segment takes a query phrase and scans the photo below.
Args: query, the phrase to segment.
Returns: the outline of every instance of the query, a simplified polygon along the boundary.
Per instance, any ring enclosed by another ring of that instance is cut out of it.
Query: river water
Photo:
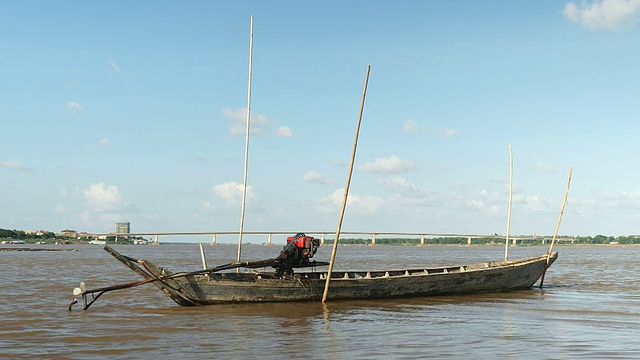
[[[92,288],[139,280],[138,276],[96,245],[24,245],[21,247],[78,250],[57,252],[0,252],[0,358],[90,359],[107,358],[136,359],[413,359],[421,358],[528,359],[638,359],[640,355],[640,246],[556,246],[560,256],[547,273],[543,289],[480,295],[329,303],[325,308],[319,303],[222,305],[199,307],[180,307],[151,284],[106,294],[85,312],[78,303],[71,313],[67,309],[74,288],[83,280]],[[453,246],[393,247],[342,246],[338,249],[335,268],[378,269],[463,264],[504,258],[504,249],[497,246]],[[151,260],[174,271],[195,270],[202,268],[198,244],[150,246],[115,246],[122,254]],[[205,246],[209,266],[234,261],[237,249],[234,245]],[[243,249],[243,260],[265,259],[277,255],[281,246],[245,245]],[[544,254],[545,246],[510,247],[509,259]],[[326,245],[314,257],[319,261],[328,260],[332,249]],[[1,249],[20,245],[2,245]]]

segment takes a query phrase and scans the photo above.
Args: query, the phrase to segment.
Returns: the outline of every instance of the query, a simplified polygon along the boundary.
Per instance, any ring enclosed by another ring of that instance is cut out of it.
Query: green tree
[[[4,229],[0,229],[0,238],[16,238],[16,233],[12,230]]]
[[[593,238],[593,242],[592,243],[600,244],[604,244],[609,242],[609,237],[602,235],[597,235]]]

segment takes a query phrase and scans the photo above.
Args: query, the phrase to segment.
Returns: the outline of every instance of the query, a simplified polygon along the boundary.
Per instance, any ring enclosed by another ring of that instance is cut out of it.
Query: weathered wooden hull
[[[530,288],[541,278],[547,263],[547,254],[541,256],[516,260],[487,262],[470,265],[428,268],[376,271],[333,271],[328,296],[328,300],[344,300],[413,297],[508,291]],[[326,281],[327,272],[299,272],[288,278],[276,278],[273,272],[230,272],[207,274],[190,274],[167,279],[172,274],[148,261],[132,259],[121,255],[110,248],[107,251],[138,273],[147,279],[157,278],[153,283],[170,296],[176,303],[185,306],[240,302],[266,302],[321,301]],[[549,259],[550,266],[557,257],[557,251]]]

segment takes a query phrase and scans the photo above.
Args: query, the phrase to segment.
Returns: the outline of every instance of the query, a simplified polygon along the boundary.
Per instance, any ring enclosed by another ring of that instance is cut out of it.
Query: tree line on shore
[[[594,245],[601,244],[640,244],[640,236],[617,236],[619,237],[600,235],[593,236],[566,236],[558,237],[557,241],[561,244],[590,244]],[[424,238],[424,244],[435,245],[466,245],[470,242],[468,237],[432,237],[430,238]],[[375,238],[375,244],[380,245],[392,245],[401,246],[418,245],[422,242],[420,238]],[[477,237],[471,239],[471,244],[476,245],[491,245],[504,244],[505,236],[488,236],[486,237]],[[538,245],[543,244],[543,239],[547,245],[551,242],[552,236],[546,237],[528,238],[522,239],[516,237],[517,245]],[[339,243],[346,245],[366,245],[371,244],[371,239],[350,238],[340,239]],[[333,244],[333,239],[325,239],[325,244]]]
[[[21,240],[27,243],[43,242],[50,243],[63,241],[85,243],[96,238],[90,235],[83,237],[77,237],[49,232],[42,232],[36,233],[19,230],[0,229],[0,240]],[[613,236],[597,235],[595,236],[559,236],[558,244],[640,244],[640,236]],[[435,245],[467,245],[469,237],[424,237],[424,244]],[[403,238],[382,237],[374,239],[377,245],[409,246],[414,245],[419,245],[421,242],[420,238]],[[476,237],[471,239],[471,244],[476,245],[485,245],[504,244],[504,236],[495,235],[497,236]],[[543,244],[543,240],[548,244],[551,240],[553,236],[539,236],[535,238],[516,238],[517,245],[538,245]],[[366,245],[371,244],[371,238],[340,238],[340,244],[349,245]],[[143,239],[140,237],[130,237],[128,238],[118,237],[118,243],[127,243],[131,242],[135,239]],[[115,235],[110,235],[103,239],[110,243],[115,243]],[[333,239],[325,239],[325,244],[333,244]]]
[[[97,237],[94,235],[73,236],[64,234],[56,234],[50,231],[34,232],[28,232],[21,230],[12,230],[0,228],[0,241],[9,241],[13,240],[22,241],[27,244],[40,243],[69,243],[73,242],[78,243],[87,243]],[[125,237],[119,236],[118,241],[119,244],[133,243],[133,240],[142,239],[142,237],[134,236]],[[117,236],[113,235],[104,236],[104,240],[108,243],[114,243]]]

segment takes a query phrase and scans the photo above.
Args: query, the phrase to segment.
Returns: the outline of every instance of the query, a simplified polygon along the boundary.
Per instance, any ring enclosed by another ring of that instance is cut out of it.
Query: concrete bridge
[[[419,245],[425,245],[425,238],[467,238],[467,245],[472,245],[475,240],[485,238],[505,239],[504,235],[480,235],[476,234],[430,233],[406,232],[376,232],[344,231],[340,233],[342,239],[346,235],[354,236],[371,239],[369,245],[376,245],[376,237],[415,238],[421,239]],[[239,232],[229,231],[229,232],[222,231],[220,232],[166,232],[158,233],[154,232],[144,233],[136,233],[98,234],[92,236],[115,236],[116,241],[120,238],[132,236],[140,237],[149,236],[153,237],[153,244],[160,244],[160,238],[170,236],[174,237],[179,236],[205,236],[211,239],[211,245],[218,245],[218,237],[225,236],[235,236],[237,240]],[[294,235],[298,231],[245,231],[242,236],[263,236],[266,240],[265,244],[268,246],[273,244],[272,240],[273,236],[281,236],[285,238]],[[522,242],[527,240],[540,241],[541,245],[551,243],[552,237],[510,236],[509,240],[514,247],[518,242]],[[325,245],[325,236],[335,237],[335,232],[321,231],[305,231],[306,234],[320,239],[321,245]],[[555,240],[558,242],[573,242],[575,239],[568,237],[560,237]]]

